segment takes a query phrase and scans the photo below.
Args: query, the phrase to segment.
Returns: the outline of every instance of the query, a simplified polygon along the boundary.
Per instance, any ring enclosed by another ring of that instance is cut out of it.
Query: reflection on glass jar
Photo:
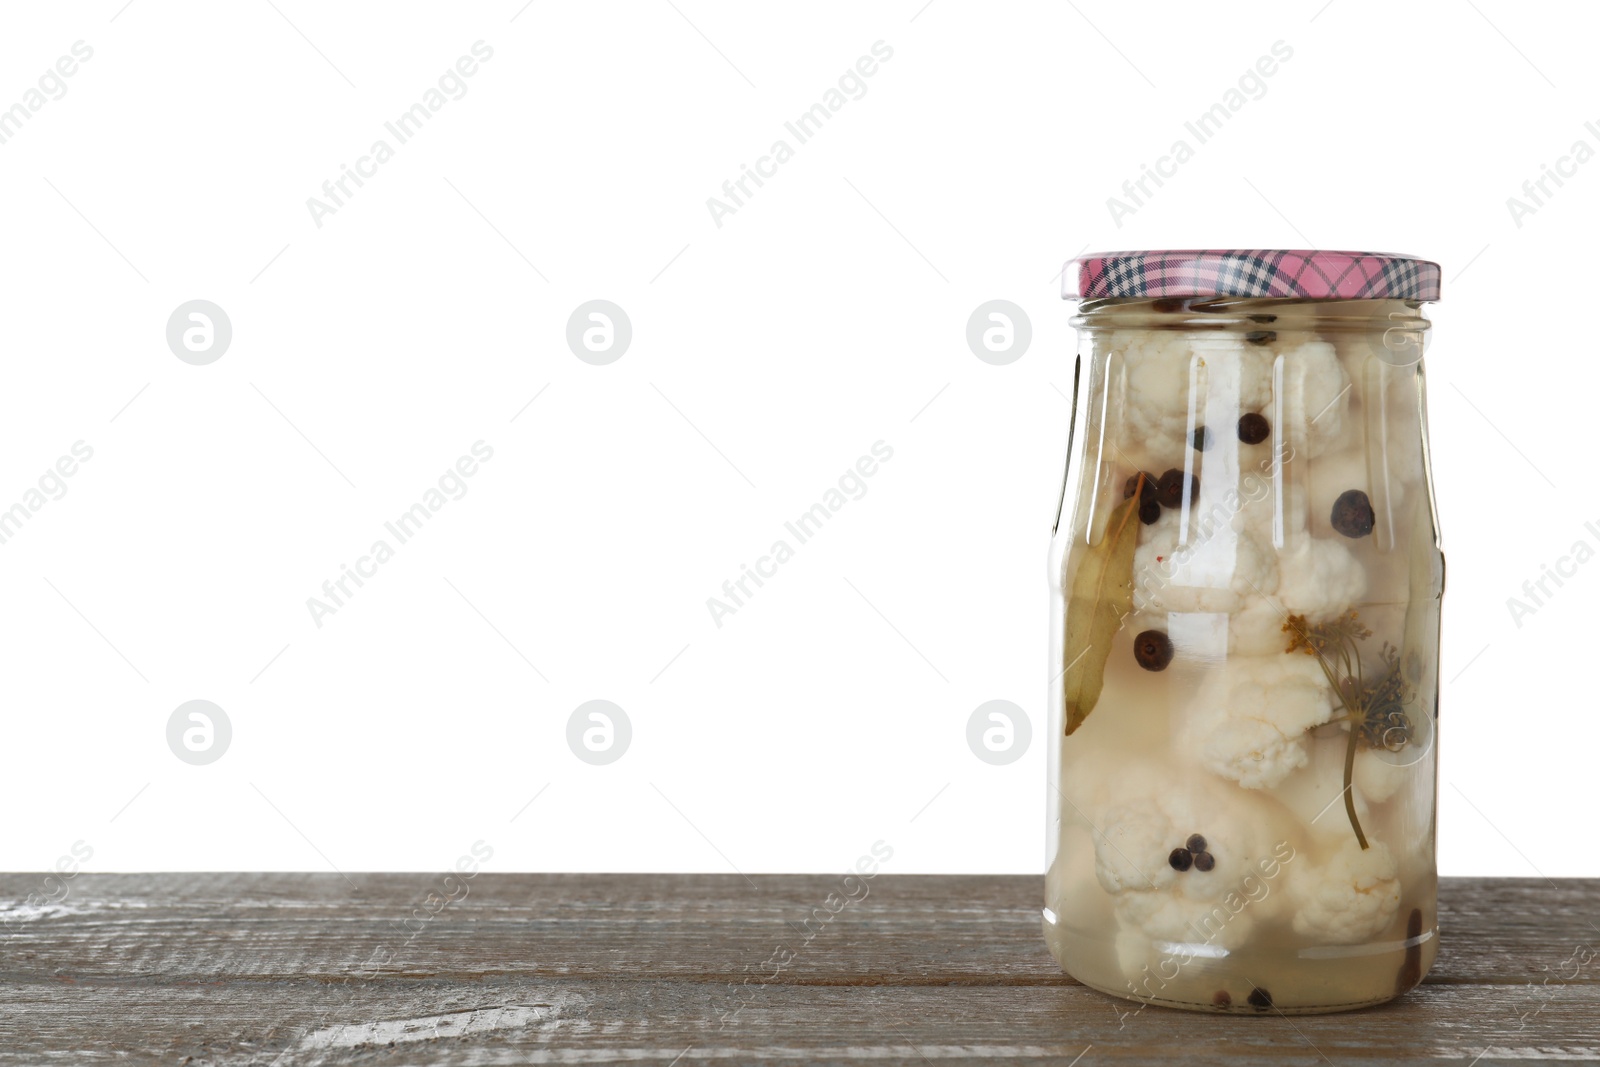
[[[1080,350],[1067,478],[1052,546],[1051,814],[1044,933],[1059,964],[1084,984],[1136,1001],[1209,1010],[1319,1013],[1385,1001],[1416,985],[1437,954],[1435,836],[1438,627],[1444,568],[1430,483],[1422,353],[1429,325],[1420,305],[1437,298],[1437,265],[1361,252],[1117,252],[1069,264],[1066,296],[1079,300]]]

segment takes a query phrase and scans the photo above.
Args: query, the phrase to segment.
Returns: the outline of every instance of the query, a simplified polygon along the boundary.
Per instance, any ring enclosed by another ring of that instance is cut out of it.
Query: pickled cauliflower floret
[[[1257,410],[1271,398],[1271,365],[1267,352],[1249,347],[1239,338],[1219,333],[1186,333],[1174,331],[1129,330],[1117,332],[1112,339],[1110,352],[1120,356],[1126,373],[1124,439],[1150,456],[1181,455],[1189,434],[1191,391],[1195,390],[1196,418],[1203,418],[1202,401],[1213,377],[1216,387],[1238,396],[1242,411]]]
[[[1265,795],[1242,792],[1186,767],[1148,761],[1134,766],[1128,775],[1107,778],[1104,786],[1111,804],[1099,813],[1099,826],[1094,834],[1096,878],[1112,897],[1119,932],[1137,941],[1202,942],[1233,948],[1244,942],[1255,922],[1276,917],[1287,896],[1271,890],[1270,883],[1294,854],[1287,842],[1289,828],[1280,809]]]
[[[1127,894],[1116,901],[1115,912],[1120,926],[1138,935],[1128,947],[1137,953],[1141,943],[1147,952],[1149,940],[1179,943],[1205,943],[1228,949],[1237,948],[1249,940],[1256,920],[1243,892],[1238,893],[1235,907],[1229,907],[1228,902],[1216,899],[1202,900],[1169,893],[1136,892]]]
[[[1233,657],[1207,677],[1184,712],[1177,734],[1179,750],[1191,754],[1205,768],[1248,789],[1272,788],[1307,761],[1307,731],[1330,720],[1334,696],[1320,667],[1312,657],[1281,654]]]
[[[1275,590],[1279,579],[1276,556],[1249,530],[1235,532],[1223,526],[1202,539],[1192,522],[1189,544],[1179,545],[1181,519],[1179,509],[1165,509],[1157,522],[1141,529],[1133,566],[1135,611],[1159,614],[1178,612],[1233,613],[1250,601]]]
[[[1094,824],[1095,873],[1102,888],[1114,895],[1145,893],[1171,894],[1197,900],[1215,900],[1237,887],[1241,880],[1273,855],[1273,843],[1283,839],[1288,829],[1280,809],[1267,797],[1240,791],[1187,768],[1153,760],[1130,766],[1128,774],[1107,776],[1103,784],[1106,803],[1086,813]]]
[[[1229,649],[1233,654],[1262,656],[1285,651],[1288,639],[1282,628],[1288,614],[1304,615],[1311,624],[1321,623],[1344,612],[1361,600],[1367,589],[1366,570],[1344,544],[1334,539],[1308,539],[1302,534],[1276,557],[1280,581],[1269,597],[1251,597],[1243,608],[1229,618]]]
[[[1288,638],[1283,629],[1286,618],[1274,599],[1257,598],[1228,618],[1228,648],[1230,653],[1239,656],[1267,656],[1275,653],[1282,654],[1287,646]]]
[[[1354,944],[1370,939],[1390,923],[1399,907],[1400,887],[1396,863],[1387,846],[1374,840],[1365,851],[1352,837],[1323,865],[1308,865],[1295,871],[1291,883],[1296,907],[1293,922],[1295,932],[1308,939],[1329,944]]]
[[[1411,753],[1405,750],[1398,754],[1378,749],[1363,749],[1356,754],[1352,778],[1353,784],[1359,795],[1371,803],[1381,804],[1392,798],[1414,771]]]
[[[1122,893],[1129,890],[1164,889],[1171,885],[1178,873],[1167,863],[1175,832],[1167,816],[1147,806],[1120,806],[1108,810],[1101,820],[1095,839],[1096,876],[1102,887],[1109,893]]]
[[[1290,614],[1303,615],[1313,624],[1324,621],[1347,610],[1366,593],[1366,570],[1345,545],[1334,539],[1309,538],[1279,555],[1278,562],[1280,579],[1275,598],[1279,606]]]
[[[1347,428],[1351,382],[1332,345],[1321,341],[1312,341],[1298,346],[1284,354],[1283,410],[1291,428],[1293,446],[1307,456],[1317,456],[1344,442]]]

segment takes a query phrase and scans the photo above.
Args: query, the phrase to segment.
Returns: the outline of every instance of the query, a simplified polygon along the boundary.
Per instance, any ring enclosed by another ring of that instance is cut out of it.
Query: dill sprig
[[[1398,653],[1387,641],[1379,651],[1372,681],[1367,680],[1359,646],[1373,633],[1360,619],[1357,611],[1352,610],[1323,623],[1309,626],[1304,615],[1290,615],[1282,628],[1290,637],[1286,653],[1302,652],[1315,657],[1345,713],[1334,720],[1348,723],[1349,733],[1343,771],[1344,807],[1361,849],[1369,847],[1356,812],[1353,791],[1353,768],[1358,747],[1397,751],[1412,740],[1412,728],[1405,709],[1411,691],[1402,679]]]

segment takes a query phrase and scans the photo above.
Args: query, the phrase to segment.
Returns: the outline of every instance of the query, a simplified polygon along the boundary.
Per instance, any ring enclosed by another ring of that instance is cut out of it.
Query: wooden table
[[[1062,1064],[1335,1064],[1431,1060],[1486,1065],[1530,1059],[1600,1060],[1600,881],[1446,879],[1441,900],[1442,951],[1425,984],[1394,1004],[1345,1015],[1225,1017],[1150,1008],[1124,1019],[1128,1006],[1078,985],[1057,970],[1040,940],[1041,877],[878,876],[863,899],[801,926],[841,883],[826,876],[484,875],[446,884],[444,875],[351,875],[303,874],[81,875],[43,894],[45,875],[0,874],[5,933],[0,1067],[26,1064],[417,1065],[794,1063],[953,1064],[983,1059]]]

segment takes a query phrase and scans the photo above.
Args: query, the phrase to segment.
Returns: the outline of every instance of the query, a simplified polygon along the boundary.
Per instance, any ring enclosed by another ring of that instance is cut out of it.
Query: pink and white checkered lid
[[[1438,301],[1441,271],[1437,263],[1407,256],[1365,252],[1310,250],[1229,250],[1155,250],[1097,253],[1069,261],[1063,275],[1063,296],[1068,299],[1191,297],[1295,298],[1320,300],[1391,299]]]

